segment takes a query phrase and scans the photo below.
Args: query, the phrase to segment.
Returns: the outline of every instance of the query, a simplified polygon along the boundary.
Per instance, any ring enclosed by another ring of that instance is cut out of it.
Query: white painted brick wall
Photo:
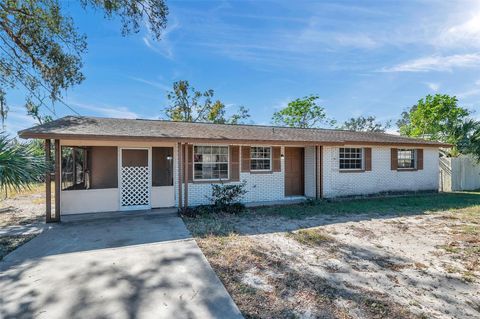
[[[323,191],[326,198],[332,197],[354,195],[371,194],[388,191],[438,190],[438,166],[438,148],[424,148],[424,169],[419,171],[401,172],[390,170],[390,147],[381,147],[373,146],[372,151],[372,171],[359,173],[340,173],[338,165],[339,147],[323,147]],[[247,182],[247,193],[242,202],[255,202],[285,200],[284,191],[284,162],[282,158],[281,167],[281,172],[261,174],[240,173],[240,180]],[[305,147],[305,196],[315,197],[314,147]],[[209,204],[207,197],[211,194],[211,183],[206,183],[189,184],[189,205]],[[177,161],[175,161],[175,202],[178,206],[178,189],[177,180],[178,172]],[[175,157],[178,151],[175,146]],[[285,150],[282,146],[282,155]]]
[[[372,147],[372,171],[365,172],[345,173],[339,172],[339,162],[338,164],[339,151],[339,147],[324,147],[323,156],[323,191],[325,197],[329,197],[370,194],[389,191],[406,191],[429,190],[438,190],[439,172],[439,157],[437,148],[424,148],[424,169],[416,171],[401,171],[391,170],[391,154],[390,147]]]
[[[240,181],[246,181],[246,188],[247,192],[243,199],[243,202],[251,202],[274,201],[285,199],[284,192],[284,162],[282,158],[281,165],[281,172],[277,172],[261,174],[255,173],[254,174],[241,172],[240,175]],[[189,199],[189,205],[196,206],[194,205],[209,204],[208,198],[207,197],[211,195],[211,183],[191,183],[189,186],[189,191],[188,195]],[[282,155],[284,151],[282,146]]]
[[[316,178],[315,169],[315,146],[305,147],[304,154],[304,168],[305,196],[310,197],[316,197],[315,186],[315,176]]]

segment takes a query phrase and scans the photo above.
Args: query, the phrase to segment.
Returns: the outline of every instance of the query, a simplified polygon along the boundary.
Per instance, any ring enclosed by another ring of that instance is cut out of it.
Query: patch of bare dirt
[[[448,212],[401,217],[349,219],[343,215],[338,218],[317,216],[304,220],[297,220],[256,216],[232,217],[228,222],[230,229],[236,229],[240,235],[202,237],[196,239],[208,259],[247,318],[459,318],[480,317],[480,270],[479,265],[480,213],[462,210],[457,212]],[[253,226],[252,221],[260,223]]]
[[[42,189],[35,189],[33,193],[29,191],[15,195],[0,201],[0,227],[16,225],[23,225],[35,223],[42,221],[45,217],[45,193],[40,190]]]
[[[34,225],[36,226],[44,222],[45,214],[45,198],[44,185],[39,184],[32,187],[19,193],[10,194],[9,197],[0,200],[0,230],[2,230],[0,237],[0,261],[6,255],[36,236],[38,232],[34,233],[30,232],[25,233],[21,232],[13,234],[8,230],[15,226],[25,226]]]

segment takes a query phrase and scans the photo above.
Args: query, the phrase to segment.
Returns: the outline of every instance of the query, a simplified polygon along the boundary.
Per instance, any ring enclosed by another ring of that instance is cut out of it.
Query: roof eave
[[[144,141],[148,140],[155,141],[171,141],[187,143],[202,142],[207,142],[220,143],[225,141],[239,143],[257,143],[262,144],[269,143],[291,145],[297,144],[314,145],[339,146],[348,145],[371,145],[394,146],[406,146],[410,147],[414,146],[419,147],[440,147],[449,148],[453,146],[452,144],[425,141],[425,143],[417,142],[410,142],[366,141],[362,140],[354,141],[324,141],[282,140],[260,139],[238,139],[216,138],[189,138],[169,137],[147,136],[129,136],[107,135],[70,134],[42,133],[31,132],[27,129],[18,132],[19,137],[26,139],[50,139],[73,140],[115,140],[138,141]]]

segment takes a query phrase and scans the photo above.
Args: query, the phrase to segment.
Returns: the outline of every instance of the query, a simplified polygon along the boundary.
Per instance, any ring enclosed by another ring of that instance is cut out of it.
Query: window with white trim
[[[363,148],[340,148],[339,157],[339,168],[342,170],[359,170],[363,169]]]
[[[416,167],[416,150],[414,149],[398,149],[397,158],[398,156],[398,169],[415,169]]]
[[[228,146],[194,146],[194,180],[211,180],[228,179],[229,165],[229,150]]]
[[[250,170],[253,171],[267,171],[271,170],[271,147],[251,147],[250,152]]]

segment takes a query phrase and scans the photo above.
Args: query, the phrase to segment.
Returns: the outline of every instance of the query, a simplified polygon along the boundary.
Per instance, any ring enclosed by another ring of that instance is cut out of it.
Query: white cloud
[[[473,53],[471,54],[458,54],[446,56],[431,56],[410,60],[400,64],[380,70],[383,72],[417,72],[440,71],[450,71],[454,68],[476,67],[480,66],[480,53]]]
[[[321,30],[314,21],[309,26],[300,31],[297,36],[293,33],[289,36],[293,39],[298,39],[296,45],[291,48],[300,51],[305,49],[317,51],[327,48],[334,49],[340,47],[363,49],[371,49],[377,47],[379,44],[373,37],[365,33],[349,32],[334,32]]]
[[[149,85],[153,87],[158,88],[162,90],[168,91],[172,90],[170,89],[172,88],[162,83],[145,79],[136,77],[128,77],[131,79],[135,81]]]
[[[474,86],[472,87],[468,90],[461,92],[455,95],[459,98],[463,98],[462,99],[474,96],[480,95],[480,80],[478,80],[474,82]]]
[[[458,24],[448,27],[442,32],[441,32],[436,40],[436,43],[442,46],[451,47],[465,46],[466,47],[480,47],[480,8],[476,9],[469,9],[474,12],[467,15],[468,19],[465,19],[465,15],[461,17],[463,21]]]
[[[174,59],[173,45],[170,40],[169,36],[172,32],[180,27],[180,25],[176,19],[172,20],[165,29],[162,34],[162,38],[160,40],[152,41],[152,36],[151,31],[148,32],[147,35],[143,36],[142,39],[145,45],[150,49],[155,52],[160,54],[165,57],[169,59]],[[147,30],[150,30],[148,27]]]
[[[338,34],[333,37],[336,42],[337,43],[342,46],[349,47],[368,49],[376,47],[379,45],[376,40],[374,40],[371,36],[364,34]]]
[[[425,83],[429,89],[430,89],[435,92],[439,91],[440,85],[439,83],[428,82],[426,83]]]
[[[141,116],[134,112],[129,110],[127,107],[121,106],[108,106],[103,105],[101,106],[88,104],[78,103],[71,103],[71,104],[83,109],[91,111],[102,116],[117,118],[140,118]]]
[[[37,125],[38,123],[34,118],[26,114],[26,109],[21,107],[12,107],[9,111],[3,128],[10,137],[16,136],[18,131]]]
[[[277,102],[273,107],[273,109],[275,112],[283,109],[287,107],[289,102],[290,103],[293,99],[294,98],[287,97]]]

